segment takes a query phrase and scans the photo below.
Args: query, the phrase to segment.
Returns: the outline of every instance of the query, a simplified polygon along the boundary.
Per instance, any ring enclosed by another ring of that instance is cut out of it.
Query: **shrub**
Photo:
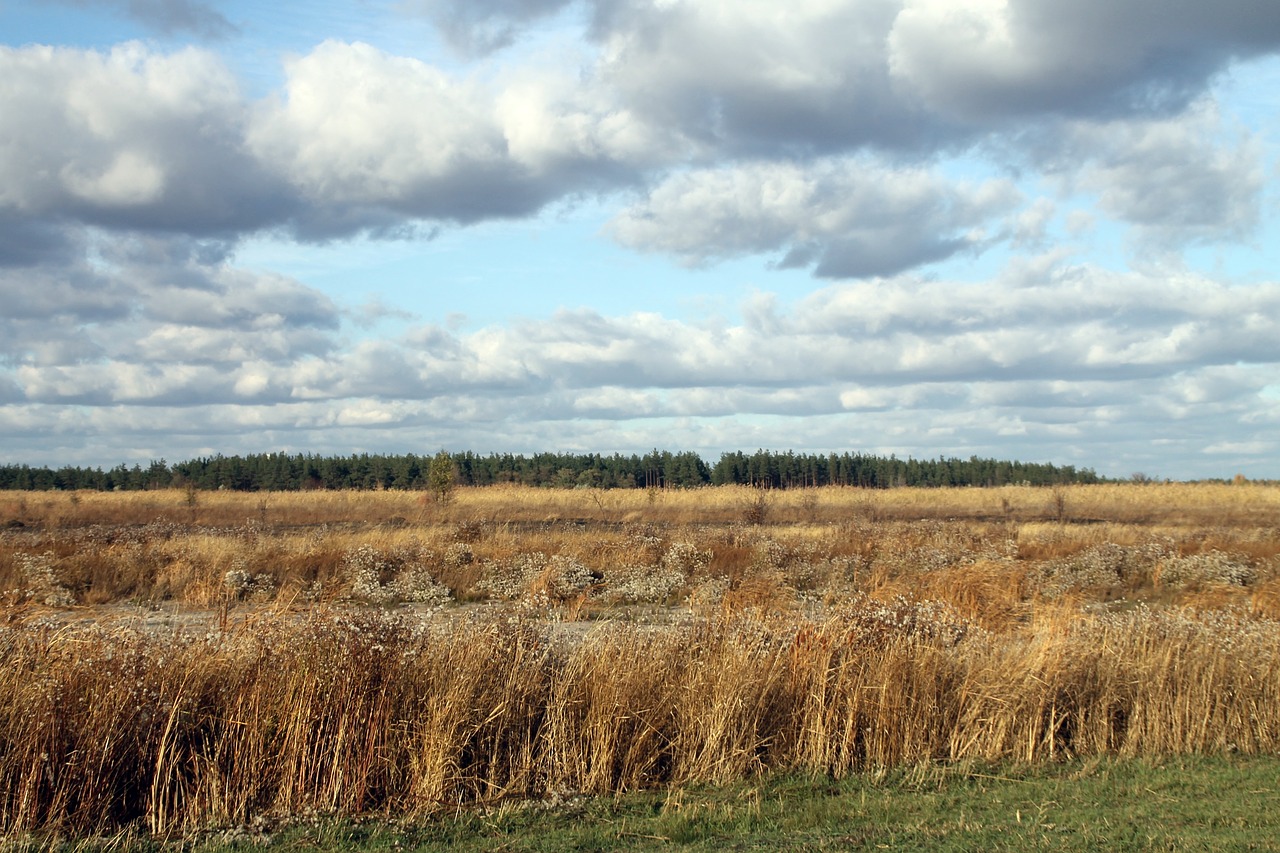
[[[1160,563],[1156,571],[1156,581],[1159,586],[1171,589],[1182,589],[1210,584],[1220,584],[1242,586],[1248,585],[1256,577],[1252,567],[1219,551],[1210,551],[1194,555],[1170,557]]]

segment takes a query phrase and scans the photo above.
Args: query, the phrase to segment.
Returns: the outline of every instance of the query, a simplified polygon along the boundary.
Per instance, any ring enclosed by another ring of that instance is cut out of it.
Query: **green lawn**
[[[789,775],[747,784],[542,803],[508,803],[485,812],[471,811],[409,822],[378,820],[302,823],[257,835],[242,829],[184,841],[182,850],[207,852],[255,847],[267,841],[273,851],[388,851],[411,850],[538,851],[848,849],[943,850],[1280,850],[1280,757],[1179,757],[1161,761],[1097,760],[1030,767],[916,768],[835,781]],[[101,846],[162,848],[135,837],[118,838]]]

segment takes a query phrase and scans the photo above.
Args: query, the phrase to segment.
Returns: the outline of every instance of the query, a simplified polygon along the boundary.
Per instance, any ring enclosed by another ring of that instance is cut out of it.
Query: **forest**
[[[0,465],[0,490],[70,490],[125,491],[170,488],[248,491],[427,489],[432,461],[444,454],[452,463],[452,481],[459,486],[517,485],[565,488],[682,488],[731,484],[783,489],[837,485],[867,488],[1090,484],[1104,481],[1092,469],[971,457],[922,460],[853,453],[815,454],[758,450],[753,453],[726,452],[711,466],[695,452],[653,451],[643,455],[546,453],[531,454],[447,452],[431,455],[358,454],[346,456],[274,453],[233,456],[216,455],[170,464],[162,459],[145,466],[121,464],[109,469],[66,466],[55,468],[13,464]]]

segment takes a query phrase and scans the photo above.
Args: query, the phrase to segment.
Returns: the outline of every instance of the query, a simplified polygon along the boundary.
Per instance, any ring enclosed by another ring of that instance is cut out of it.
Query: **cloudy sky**
[[[1280,11],[1271,0],[374,0],[343,2],[151,0],[0,0],[0,462],[97,465],[247,452],[614,452],[696,450],[712,462],[725,450],[861,451],[924,458],[975,454],[1176,478],[1280,475]]]

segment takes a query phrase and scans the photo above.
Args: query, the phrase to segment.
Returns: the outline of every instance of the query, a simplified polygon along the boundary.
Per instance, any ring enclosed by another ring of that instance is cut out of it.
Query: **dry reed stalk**
[[[928,760],[993,759],[1037,760],[1109,752],[1132,755],[1225,751],[1272,752],[1280,748],[1280,625],[1235,610],[1203,614],[1144,610],[1088,620],[1061,607],[1040,610],[1030,624],[1013,633],[990,633],[940,603],[859,599],[826,622],[798,618],[710,620],[666,629],[612,627],[576,640],[551,638],[548,627],[514,616],[435,627],[392,615],[322,611],[308,618],[268,617],[224,633],[159,635],[131,629],[61,629],[36,622],[0,630],[0,831],[104,832],[143,819],[155,834],[246,820],[261,813],[415,811],[565,790],[602,792],[656,784],[727,780],[787,767],[839,774]]]
[[[417,524],[447,524],[470,520],[541,522],[560,519],[643,521],[673,524],[742,522],[743,507],[752,503],[757,491],[743,485],[660,491],[660,500],[651,500],[646,490],[598,490],[494,486],[457,489],[449,507],[422,506],[422,493],[406,491],[241,493],[226,491],[196,492],[194,508],[188,491],[181,489],[126,493],[68,492],[23,493],[7,515],[26,522],[47,525],[129,524],[139,520],[193,523],[215,526],[255,523],[287,526],[343,523],[354,518],[378,524],[396,520]],[[934,518],[1048,520],[1049,489],[1006,485],[997,489],[959,488],[866,490],[843,487],[775,491],[768,495],[770,523],[831,523],[854,517],[876,520]],[[1172,483],[1075,485],[1058,488],[1072,515],[1080,518],[1147,525],[1154,523],[1199,524],[1280,523],[1280,488],[1263,484]]]
[[[1258,584],[1253,591],[1251,601],[1251,608],[1254,616],[1265,619],[1280,620],[1280,577],[1271,577]]]
[[[553,683],[548,703],[545,733],[547,776],[568,790],[604,794],[660,784],[670,780],[674,732],[673,718],[689,661],[678,653],[679,642],[668,632],[641,632],[614,625],[593,631],[571,651]]]
[[[951,566],[917,575],[911,593],[918,598],[945,602],[955,608],[958,613],[988,630],[1008,631],[1027,613],[1026,565],[1010,561],[982,560],[968,565]]]

